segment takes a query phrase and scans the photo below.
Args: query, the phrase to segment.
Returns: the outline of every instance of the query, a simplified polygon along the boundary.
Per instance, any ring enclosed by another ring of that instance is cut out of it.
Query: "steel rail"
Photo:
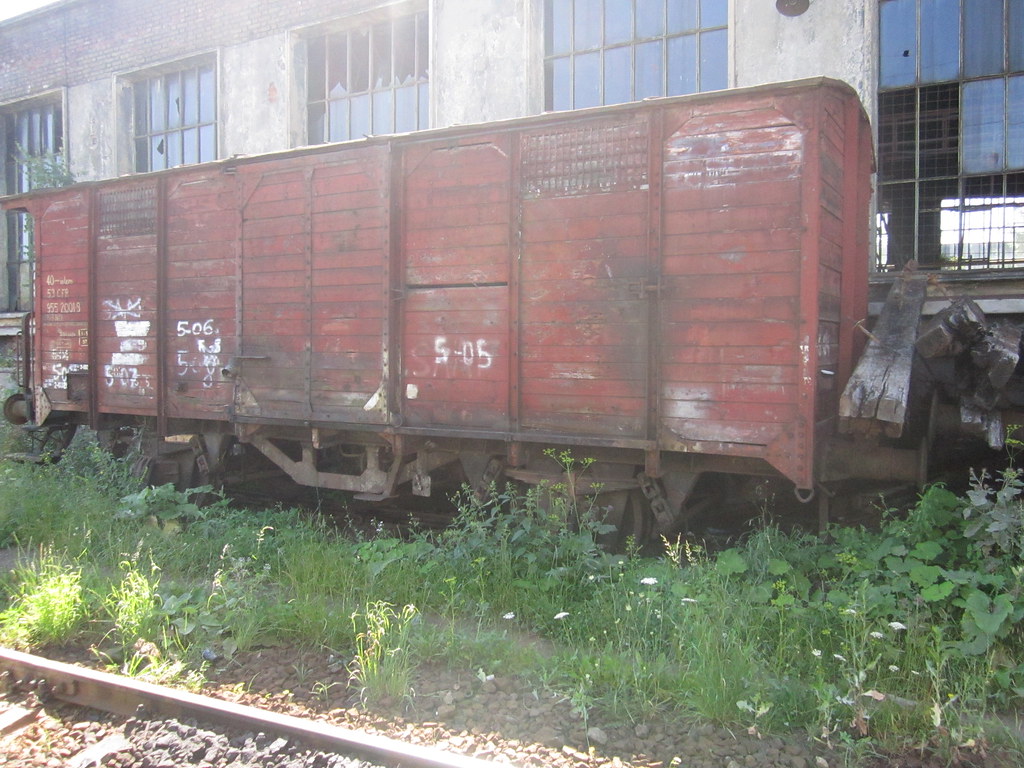
[[[261,731],[295,739],[306,745],[323,750],[351,755],[355,753],[367,759],[423,768],[492,768],[496,764],[475,758],[402,742],[392,739],[224,701],[51,660],[0,647],[0,669],[23,681],[43,681],[43,691],[63,701],[126,716],[139,716],[140,706],[146,717],[189,718],[248,731]]]

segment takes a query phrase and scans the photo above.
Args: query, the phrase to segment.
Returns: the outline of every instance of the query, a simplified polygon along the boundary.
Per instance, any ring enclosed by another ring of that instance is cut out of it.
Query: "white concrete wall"
[[[92,181],[117,175],[117,157],[115,149],[118,141],[116,125],[112,118],[115,113],[113,81],[109,78],[68,89],[66,104],[66,140],[69,168],[76,181]]]
[[[732,71],[732,85],[740,87],[822,75],[845,81],[857,91],[874,124],[877,81],[877,13],[878,3],[873,0],[811,0],[808,10],[800,16],[788,17],[778,12],[772,0],[733,0],[730,28]]]
[[[433,127],[498,120],[539,113],[543,108],[543,68],[542,3],[538,0],[432,0],[430,8],[431,28],[431,121]]]
[[[272,37],[259,39],[240,46],[223,48],[220,58],[219,148],[221,156],[252,155],[281,150],[292,146],[290,129],[291,115],[289,106],[292,98],[291,77],[291,53],[288,33],[282,33]]]

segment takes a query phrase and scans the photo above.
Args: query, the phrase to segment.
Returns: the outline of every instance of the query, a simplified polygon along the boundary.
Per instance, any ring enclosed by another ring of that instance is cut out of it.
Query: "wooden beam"
[[[839,410],[841,430],[849,433],[874,434],[881,430],[890,437],[899,437],[902,433],[906,418],[917,329],[926,292],[927,276],[909,268],[894,282],[876,325],[869,334],[869,342],[840,399]]]

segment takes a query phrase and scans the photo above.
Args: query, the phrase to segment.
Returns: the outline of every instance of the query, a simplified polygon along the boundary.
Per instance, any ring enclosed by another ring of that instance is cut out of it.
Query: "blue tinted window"
[[[1008,35],[1009,61],[1011,70],[1016,71],[1024,70],[1024,0],[1009,0],[1009,26]]]
[[[642,38],[653,37],[663,35],[665,30],[665,0],[636,0],[637,16],[637,37]]]
[[[571,109],[603,103],[608,104],[726,87],[728,82],[728,0],[545,0],[546,48],[545,62],[546,104],[547,109]]]
[[[633,5],[632,0],[605,0],[605,34],[604,41],[605,45],[627,42],[633,38]]]
[[[600,53],[595,52],[577,56],[575,60],[575,68],[573,84],[573,107],[577,109],[600,105],[600,77],[601,73],[600,58]]]
[[[668,95],[683,95],[698,92],[697,75],[697,40],[696,35],[685,35],[679,37],[671,38],[668,43]]]
[[[964,68],[966,77],[973,77],[999,73],[1003,71],[1003,0],[970,0],[964,3]]]
[[[572,109],[571,92],[571,71],[569,58],[560,58],[549,61],[547,67],[548,91],[550,102],[550,108],[554,110],[567,110]]]
[[[965,83],[963,87],[961,123],[963,148],[962,157],[963,172],[968,173],[990,172],[1003,169],[1004,164],[1005,133],[1004,128],[1005,109],[1004,94],[1004,82],[1001,78]]]
[[[720,90],[728,87],[727,76],[727,34],[726,29],[700,34],[700,91]]]
[[[880,82],[882,86],[908,85],[914,83],[916,75],[917,42],[915,0],[890,0],[881,4],[880,13]]]
[[[571,49],[572,0],[550,0],[549,11],[547,18],[547,45],[549,53],[568,53]]]
[[[668,33],[675,33],[695,30],[698,26],[697,9],[699,0],[680,0],[668,4]]]
[[[700,25],[705,28],[710,27],[723,26],[727,25],[728,19],[728,0],[700,0]]]
[[[1007,168],[1016,170],[1024,168],[1024,76],[1017,76],[1008,79],[1007,86]]]
[[[663,60],[663,49],[661,41],[654,41],[636,46],[636,99],[640,99],[664,95],[663,74],[662,66]]]
[[[577,0],[574,9],[574,49],[579,50],[597,48],[602,44],[602,27],[601,4],[592,0]]]
[[[920,79],[922,83],[937,82],[956,79],[959,73],[960,36],[959,13],[960,0],[921,0],[920,19]]]
[[[604,104],[612,104],[628,102],[632,100],[631,80],[632,64],[631,58],[632,48],[625,46],[607,50],[604,59],[604,79],[605,87]]]

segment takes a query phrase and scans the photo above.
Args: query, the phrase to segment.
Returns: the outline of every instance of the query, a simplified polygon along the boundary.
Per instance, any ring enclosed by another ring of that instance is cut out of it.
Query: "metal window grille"
[[[33,173],[25,158],[50,157],[60,164],[63,150],[62,109],[60,103],[37,103],[25,108],[6,113],[3,118],[6,177],[6,190],[10,193],[30,192],[33,182]],[[1,279],[4,286],[0,308],[7,311],[31,311],[33,296],[32,288],[35,264],[32,218],[25,212],[11,211],[6,214],[7,234],[4,272]]]
[[[880,35],[878,268],[898,268],[913,258],[926,267],[961,269],[1024,267],[1024,0],[880,0]]]
[[[214,64],[200,64],[169,73],[163,73],[137,81],[133,84],[135,165],[137,172],[146,172],[214,160],[217,156],[216,115],[216,82]]]
[[[308,95],[307,134],[309,143],[314,144],[354,139],[376,134],[412,131],[428,127],[428,13],[421,12],[399,17],[367,27],[329,33],[309,39],[307,81]]]
[[[545,44],[546,110],[566,110],[633,101],[655,96],[678,95],[725,88],[728,84],[728,0],[691,0],[687,2],[672,0],[545,0]]]

